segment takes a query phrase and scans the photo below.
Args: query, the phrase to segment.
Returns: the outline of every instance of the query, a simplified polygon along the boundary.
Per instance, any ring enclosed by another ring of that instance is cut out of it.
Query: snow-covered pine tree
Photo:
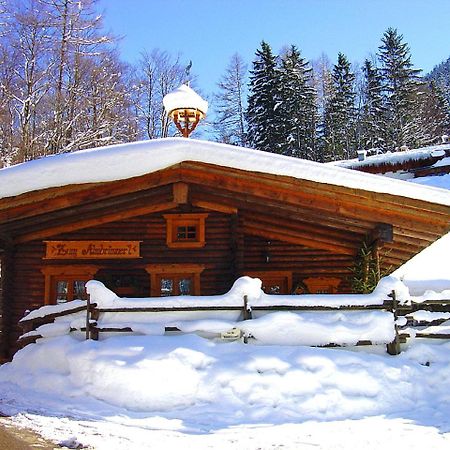
[[[281,154],[314,160],[318,160],[316,135],[317,121],[316,91],[312,82],[312,70],[307,60],[302,57],[299,51],[293,44],[282,57],[280,71],[280,104],[279,111],[282,122]]]
[[[337,63],[334,67],[332,73],[332,88],[331,93],[326,99],[324,111],[323,136],[324,142],[324,156],[325,160],[349,159],[355,155],[355,119],[356,115],[355,106],[355,95],[354,85],[355,75],[352,73],[350,63],[344,54],[339,53]]]
[[[247,132],[247,142],[252,147],[261,150],[276,153],[280,153],[281,149],[281,120],[278,108],[280,104],[279,72],[277,66],[277,57],[272,52],[270,45],[263,41],[261,44],[261,49],[256,50],[256,55],[250,75],[248,105],[246,114],[248,127]]]
[[[218,84],[219,93],[215,95],[217,119],[214,126],[218,133],[220,141],[236,145],[246,146],[246,123],[244,115],[245,109],[244,100],[245,82],[247,70],[247,66],[240,55],[236,53],[232,56],[224,74]]]
[[[410,50],[407,43],[403,41],[403,37],[396,29],[388,28],[382,38],[378,53],[381,64],[380,70],[383,78],[383,87],[388,118],[387,141],[388,148],[399,148],[405,145],[410,146],[421,138],[410,134],[415,125],[411,123],[417,118],[416,112],[418,108],[418,92],[420,83],[419,70],[414,68],[411,62]]]
[[[366,59],[362,69],[364,77],[362,93],[361,132],[361,137],[360,141],[363,149],[378,148],[383,148],[385,143],[386,121],[386,112],[383,100],[383,87],[381,74],[377,68],[369,59]]]
[[[429,84],[429,86],[436,98],[443,115],[443,121],[441,125],[443,133],[448,135],[450,132],[450,57],[448,59],[439,64],[425,77]]]

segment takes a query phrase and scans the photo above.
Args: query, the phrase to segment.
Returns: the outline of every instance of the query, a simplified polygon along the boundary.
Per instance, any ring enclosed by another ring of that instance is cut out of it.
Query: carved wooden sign
[[[140,258],[140,241],[45,241],[46,245],[46,254],[44,259],[115,259]]]

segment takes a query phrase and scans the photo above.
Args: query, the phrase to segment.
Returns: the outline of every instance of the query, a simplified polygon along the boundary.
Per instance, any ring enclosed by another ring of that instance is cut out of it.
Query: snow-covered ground
[[[373,332],[370,338],[381,343],[392,339],[393,318],[372,313],[329,311],[309,313],[270,313],[239,324],[242,330],[256,337],[245,344],[242,340],[230,341],[193,334],[163,335],[159,334],[107,337],[97,341],[83,340],[80,334],[67,332],[67,316],[40,339],[17,353],[13,361],[0,367],[0,413],[10,416],[0,420],[16,426],[31,428],[51,440],[76,448],[83,446],[100,450],[129,449],[177,449],[181,448],[266,450],[273,449],[355,449],[375,450],[395,448],[447,450],[450,446],[450,341],[411,338],[397,357],[388,355],[383,344],[362,347],[320,348],[301,345],[319,337],[350,343],[365,338],[364,333]],[[448,289],[450,273],[432,268],[448,266],[448,234],[396,273],[397,279],[384,278],[367,302],[361,296],[342,298],[345,304],[354,301],[373,304],[394,286],[399,293],[412,287],[421,295],[434,279],[425,277],[420,288],[420,278],[426,273],[435,273],[448,282],[436,285]],[[251,305],[266,301],[260,290],[260,281],[246,277],[237,282],[227,297],[206,299],[205,302],[234,302],[245,290]],[[201,330],[220,331],[236,324],[232,321],[204,320],[190,321],[178,319],[178,326],[188,333]],[[126,303],[95,281],[88,286],[97,301],[111,305]],[[35,317],[53,313],[48,306],[31,314]],[[448,299],[449,289],[433,295]],[[427,319],[419,311],[416,320]],[[331,304],[336,305],[336,296],[330,296]]]
[[[70,336],[45,339],[18,352],[13,362],[0,368],[0,410],[11,418],[3,419],[18,426],[28,427],[57,442],[78,443],[97,449],[172,449],[188,446],[198,449],[237,449],[310,448],[325,449],[378,448],[449,449],[450,442],[450,344],[414,342],[399,356],[387,356],[383,346],[363,350],[313,348],[297,346],[247,345],[239,341],[223,343],[211,341],[194,335],[178,336],[136,336],[118,337],[97,341],[80,341]]]

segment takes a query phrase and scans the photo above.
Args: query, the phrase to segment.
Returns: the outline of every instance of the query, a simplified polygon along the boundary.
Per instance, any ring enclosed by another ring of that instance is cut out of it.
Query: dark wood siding
[[[269,241],[259,237],[250,236],[246,235],[244,241],[244,270],[247,272],[257,272],[258,270],[269,271],[291,271],[292,275],[293,287],[306,278],[315,277],[321,277],[340,278],[342,281],[339,287],[339,292],[350,292],[349,279],[351,274],[350,269],[354,263],[353,258],[347,255],[343,255],[333,254],[324,250],[318,250],[279,241]],[[266,257],[269,254],[269,261],[268,263]]]

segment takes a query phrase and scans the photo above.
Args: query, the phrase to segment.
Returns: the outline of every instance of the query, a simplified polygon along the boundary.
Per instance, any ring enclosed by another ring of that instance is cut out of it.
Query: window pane
[[[160,285],[160,295],[163,296],[169,296],[173,295],[173,280],[171,279],[165,278],[161,278]]]
[[[197,238],[197,227],[195,226],[178,226],[176,236],[177,234],[177,240],[196,240]]]
[[[74,281],[74,285],[73,288],[74,292],[73,297],[74,301],[75,299],[86,300],[87,298],[87,294],[85,288],[85,283],[84,281],[76,280],[78,281]]]
[[[68,301],[68,281],[62,280],[56,282],[56,302],[57,304],[64,303]]]
[[[191,279],[189,278],[183,278],[178,281],[179,288],[179,295],[190,295],[191,293]]]

